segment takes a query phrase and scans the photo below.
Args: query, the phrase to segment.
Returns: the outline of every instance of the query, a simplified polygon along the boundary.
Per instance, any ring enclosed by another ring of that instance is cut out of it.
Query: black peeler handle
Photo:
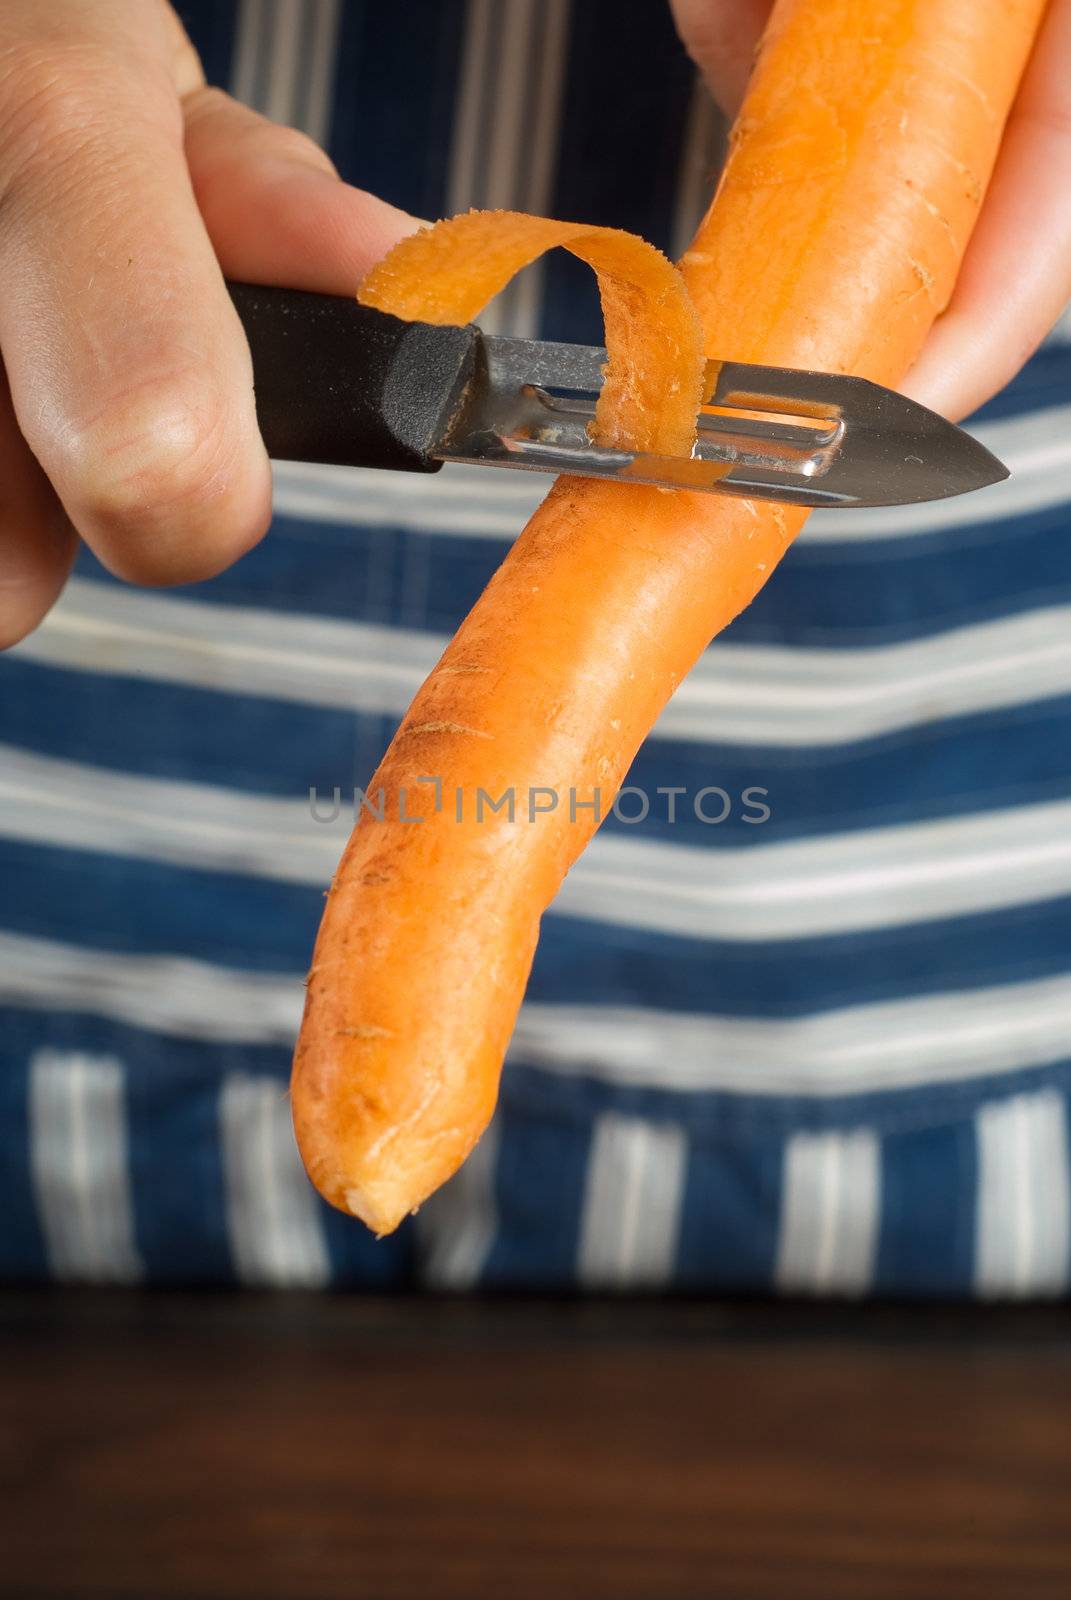
[[[426,472],[438,470],[442,463],[431,456],[475,371],[480,333],[473,327],[442,327],[406,322],[343,297],[230,282],[228,287],[246,334],[252,355],[257,416],[269,456],[280,459]]]

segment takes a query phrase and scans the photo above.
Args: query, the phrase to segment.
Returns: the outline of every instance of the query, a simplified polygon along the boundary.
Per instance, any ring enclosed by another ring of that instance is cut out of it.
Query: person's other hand
[[[206,578],[225,568],[262,536],[270,515],[270,469],[256,425],[249,353],[223,277],[352,294],[367,268],[416,223],[404,213],[339,181],[327,156],[302,134],[269,122],[204,83],[200,63],[170,6],[156,0],[4,0],[0,32],[0,646],[10,645],[37,625],[64,586],[79,534],[113,573],[138,583],[169,584]]]
[[[954,421],[967,415],[1011,379],[1052,327],[1071,298],[1071,0],[1052,0],[1005,133],[997,165],[968,247],[951,302],[934,327],[916,363],[900,388]],[[770,0],[670,0],[681,37],[723,110],[734,115],[742,99],[758,38],[771,7]]]

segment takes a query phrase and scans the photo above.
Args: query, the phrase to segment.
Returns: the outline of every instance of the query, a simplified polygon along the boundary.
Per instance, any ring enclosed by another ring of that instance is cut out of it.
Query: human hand
[[[935,324],[918,359],[901,386],[904,392],[955,421],[970,413],[1015,376],[1071,300],[1071,0],[1052,0],[1005,132],[998,162],[962,264],[951,302]],[[681,37],[723,110],[733,115],[742,100],[756,45],[772,0],[670,0]]]
[[[205,84],[199,61],[166,0],[5,0],[0,38],[0,350],[7,382],[0,371],[0,646],[11,644],[35,627],[63,588],[80,535],[114,574],[142,584],[171,584],[203,579],[225,568],[261,537],[270,517],[270,469],[256,423],[249,353],[223,277],[351,294],[370,265],[416,224],[406,213],[339,181],[326,155],[301,133],[271,123]]]

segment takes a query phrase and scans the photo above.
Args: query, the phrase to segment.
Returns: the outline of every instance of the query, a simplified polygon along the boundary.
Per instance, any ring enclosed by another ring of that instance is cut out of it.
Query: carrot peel
[[[560,245],[589,264],[597,274],[604,321],[608,363],[593,422],[592,439],[602,446],[688,456],[694,441],[704,368],[702,330],[680,272],[652,245],[624,230],[572,224],[510,211],[471,211],[404,238],[364,279],[358,294],[360,302],[406,319],[445,324],[471,321],[517,272],[548,250]]]

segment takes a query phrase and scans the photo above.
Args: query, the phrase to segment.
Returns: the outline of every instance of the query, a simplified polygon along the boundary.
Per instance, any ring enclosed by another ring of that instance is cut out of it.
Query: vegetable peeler
[[[448,461],[604,478],[820,507],[858,507],[922,502],[968,492],[1008,477],[1008,469],[968,433],[916,402],[860,377],[715,360],[708,363],[696,444],[690,458],[601,448],[587,436],[607,356],[602,348],[489,335],[476,328],[406,322],[345,297],[234,283],[228,285],[252,352],[258,421],[270,456],[285,459],[431,473]]]

